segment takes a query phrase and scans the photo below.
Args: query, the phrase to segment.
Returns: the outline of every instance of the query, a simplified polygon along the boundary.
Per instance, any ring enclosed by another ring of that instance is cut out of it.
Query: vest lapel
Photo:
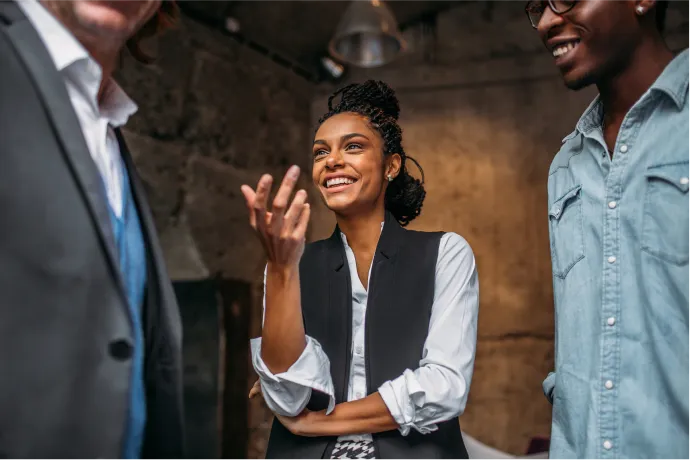
[[[101,177],[87,147],[78,119],[70,101],[62,76],[57,71],[49,54],[40,38],[30,22],[14,2],[1,2],[0,15],[11,23],[6,29],[8,37],[18,54],[29,70],[38,91],[46,108],[46,112],[51,122],[57,137],[63,147],[62,151],[80,187],[87,205],[97,226],[106,255],[123,294],[124,290],[119,273],[117,254],[114,235],[108,209],[107,199]]]
[[[384,227],[374,257],[372,272],[369,284],[369,292],[365,317],[365,349],[368,356],[365,360],[367,387],[369,395],[379,389],[372,385],[371,357],[371,347],[375,339],[372,331],[376,330],[379,334],[396,333],[394,328],[387,331],[383,324],[378,324],[378,318],[396,318],[395,310],[397,303],[393,297],[396,291],[396,258],[398,250],[398,246],[401,242],[404,230],[395,219],[390,212],[386,212]]]
[[[348,345],[352,340],[352,299],[350,274],[343,244],[340,234],[340,230],[337,226],[328,243],[329,269],[328,273],[329,287],[329,299],[327,312],[329,336],[342,338]],[[332,377],[336,390],[336,402],[342,402],[347,400],[348,381],[351,359],[350,346],[342,347],[338,340],[328,341],[334,346],[332,350],[325,350],[327,354],[333,361],[331,368]]]
[[[400,243],[401,233],[405,231],[390,213],[386,212],[384,227],[380,238],[374,258],[369,290],[367,311],[368,313],[370,305],[389,305],[391,302],[381,302],[383,293],[390,293],[395,291],[395,264],[398,247]]]

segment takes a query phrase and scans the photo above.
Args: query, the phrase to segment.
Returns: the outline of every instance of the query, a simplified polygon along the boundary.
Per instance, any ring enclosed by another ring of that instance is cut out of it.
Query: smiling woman
[[[478,283],[473,253],[466,241],[457,234],[414,232],[402,228],[420,214],[425,192],[421,181],[407,173],[407,157],[402,146],[402,131],[397,122],[400,108],[392,89],[382,82],[371,81],[342,88],[329,99],[329,110],[320,121],[313,145],[313,181],[326,205],[336,216],[337,226],[331,238],[304,246],[304,235],[309,214],[305,191],[298,191],[288,209],[288,200],[300,171],[291,167],[277,193],[270,213],[266,206],[272,178],[264,175],[255,192],[245,185],[243,189],[250,212],[250,219],[267,253],[263,337],[252,340],[252,362],[260,378],[249,397],[261,394],[276,417],[269,441],[266,458],[467,458],[457,417],[463,412],[472,376],[476,342]]]
[[[420,214],[425,194],[422,180],[415,179],[407,171],[406,160],[416,161],[406,155],[402,145],[402,131],[397,122],[400,111],[398,102],[391,88],[381,82],[369,81],[363,84],[352,84],[338,91],[328,99],[329,112],[321,118],[313,148],[314,158],[313,181],[321,192],[327,206],[337,214],[356,212],[363,206],[380,204],[381,199],[385,209],[391,212],[401,225],[405,226]],[[356,186],[360,178],[369,180]],[[333,101],[338,97],[340,101],[334,105]],[[326,180],[337,181],[328,185]],[[343,184],[344,179],[350,183]],[[349,194],[338,194],[345,191]]]

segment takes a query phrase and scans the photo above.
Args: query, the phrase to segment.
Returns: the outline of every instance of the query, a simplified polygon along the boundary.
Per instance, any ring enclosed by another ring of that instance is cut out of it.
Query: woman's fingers
[[[296,239],[300,239],[305,238],[306,232],[308,226],[310,214],[310,204],[306,203],[302,205],[302,211],[300,215],[294,230],[293,235]]]
[[[256,215],[254,211],[254,203],[256,194],[252,188],[247,185],[241,185],[241,191],[245,198],[246,204],[248,209],[250,225],[256,230]]]
[[[250,224],[257,233],[269,261],[281,264],[294,263],[295,251],[303,241],[309,216],[304,216],[307,193],[303,190],[298,191],[290,204],[289,200],[300,174],[300,167],[292,166],[285,175],[272,203],[272,207],[269,212],[268,202],[273,179],[270,175],[266,174],[260,178],[255,191],[245,184],[241,187],[249,212]],[[298,227],[303,229],[295,233]]]
[[[273,180],[272,176],[265,174],[260,179],[257,185],[257,188],[253,205],[256,221],[256,228],[260,233],[264,234],[266,229],[266,220],[267,204]]]
[[[307,195],[306,190],[299,190],[296,194],[286,214],[285,213],[282,232],[282,236],[285,237],[292,236],[295,227],[299,221],[301,215],[306,201]]]
[[[289,200],[300,173],[300,170],[298,166],[291,166],[284,177],[280,187],[273,201],[272,212],[273,213],[271,225],[271,235],[278,238],[282,232],[284,216],[287,209]]]
[[[260,382],[260,380],[257,380],[254,384],[249,393],[249,399],[253,399],[255,396],[263,394],[262,393]]]

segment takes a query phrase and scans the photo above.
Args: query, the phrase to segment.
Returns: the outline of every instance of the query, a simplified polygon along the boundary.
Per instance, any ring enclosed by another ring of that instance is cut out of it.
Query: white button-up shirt
[[[111,78],[106,85],[102,99],[99,105],[98,94],[102,78],[102,70],[100,66],[72,34],[50,13],[36,0],[22,0],[17,3],[34,27],[47,49],[58,71],[64,80],[70,100],[78,118],[89,151],[102,177],[109,204],[119,218],[122,213],[122,183],[123,177],[120,150],[113,128],[123,126],[131,115],[137,111],[137,106]]]
[[[476,344],[478,309],[478,280],[474,256],[468,243],[456,233],[447,233],[441,238],[436,266],[435,290],[428,335],[424,345],[423,357],[417,369],[407,369],[399,377],[380,386],[378,391],[404,436],[413,428],[423,434],[436,430],[436,424],[457,417],[464,411],[473,372]],[[330,403],[327,412],[331,412],[335,404],[334,389],[330,373],[330,361],[317,341],[307,335],[307,346],[296,362],[284,373],[273,375],[261,359],[261,338],[252,339],[251,348],[253,365],[260,378],[265,401],[271,410],[281,415],[292,416],[299,414],[306,406],[314,389],[329,395]],[[352,297],[352,356],[348,388],[348,402],[361,399],[367,396],[364,331],[368,294],[358,276],[354,253],[347,243],[345,235],[341,233],[351,275]],[[371,435],[340,436],[340,440],[370,440]]]

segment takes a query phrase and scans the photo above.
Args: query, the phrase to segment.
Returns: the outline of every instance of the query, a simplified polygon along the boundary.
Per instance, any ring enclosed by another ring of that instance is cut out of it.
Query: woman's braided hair
[[[319,120],[319,126],[332,116],[342,113],[354,113],[364,116],[369,120],[370,124],[381,136],[383,140],[383,155],[398,153],[402,159],[400,172],[388,185],[385,197],[385,207],[395,218],[401,226],[405,226],[420,214],[426,193],[423,185],[424,181],[424,174],[420,165],[412,158],[407,156],[402,145],[402,131],[397,122],[400,111],[399,104],[394,92],[388,85],[380,81],[370,80],[360,84],[352,84],[339,89],[329,97],[328,104],[329,111]],[[422,175],[422,180],[416,179],[409,174],[406,164],[408,159],[415,163]],[[333,102],[340,95],[338,103]]]

